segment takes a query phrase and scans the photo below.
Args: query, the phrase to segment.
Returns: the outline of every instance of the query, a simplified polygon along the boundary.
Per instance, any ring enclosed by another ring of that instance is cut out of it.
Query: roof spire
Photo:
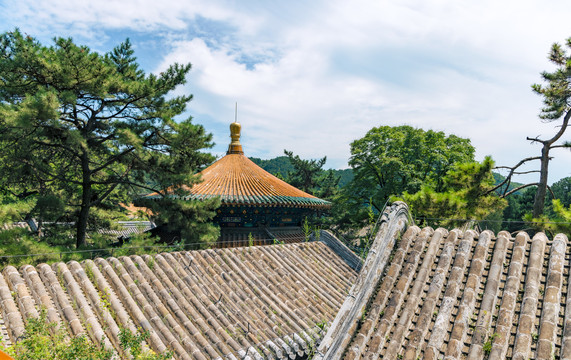
[[[230,132],[231,142],[228,148],[227,154],[243,154],[242,146],[239,141],[240,137],[241,127],[240,123],[237,122],[237,103],[236,101],[235,110],[235,121],[230,124]]]

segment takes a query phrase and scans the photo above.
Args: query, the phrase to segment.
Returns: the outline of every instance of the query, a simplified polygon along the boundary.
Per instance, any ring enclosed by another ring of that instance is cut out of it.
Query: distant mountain
[[[292,165],[287,156],[280,156],[275,158],[267,160],[252,157],[251,160],[263,169],[270,173],[274,175],[280,173],[284,178],[288,172],[294,170]]]
[[[350,169],[334,170],[334,171],[336,175],[341,177],[339,183],[339,187],[343,187],[353,180],[354,177],[353,170],[349,168]]]
[[[498,173],[493,172],[494,179],[495,185],[496,185],[500,183],[505,180],[506,177]],[[520,186],[524,185],[523,183],[515,182],[512,181],[508,187],[508,191],[512,191],[511,190]],[[505,189],[505,185],[503,186],[496,191],[499,193],[503,193],[504,189]],[[520,194],[523,189],[521,190],[516,192],[516,194]]]
[[[280,156],[275,158],[267,160],[251,157],[253,158],[249,158],[256,164],[265,170],[274,175],[281,174],[284,178],[289,171],[293,171],[293,167],[290,162],[288,156]],[[353,174],[352,169],[334,170],[335,175],[340,176],[339,188],[348,184],[353,178]]]

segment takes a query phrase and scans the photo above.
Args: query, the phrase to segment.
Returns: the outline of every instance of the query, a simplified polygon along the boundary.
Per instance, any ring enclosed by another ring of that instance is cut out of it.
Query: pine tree
[[[494,164],[490,157],[486,157],[482,163],[472,162],[455,164],[443,177],[443,186],[441,192],[430,185],[423,185],[420,191],[413,194],[404,193],[403,198],[410,206],[414,215],[421,221],[428,219],[430,223],[446,226],[457,226],[465,220],[482,220],[492,213],[502,210],[508,202],[489,190],[493,188],[494,182],[491,170]]]
[[[139,195],[168,188],[180,195],[185,193],[181,184],[190,185],[198,181],[194,174],[213,160],[212,156],[199,150],[211,147],[211,135],[206,134],[202,126],[193,124],[190,117],[179,121],[174,119],[185,111],[191,95],[171,96],[170,92],[183,83],[191,65],[174,64],[159,74],[146,74],[139,67],[128,39],[107,54],[100,54],[84,46],[75,45],[71,39],[56,38],[53,46],[46,46],[16,30],[0,35],[0,175],[0,188],[21,198],[35,196],[43,200],[38,204],[49,204],[54,209],[65,209],[65,215],[76,224],[76,246],[80,247],[86,244],[86,230],[89,222],[93,225],[94,209],[116,209],[119,202],[129,200],[128,195]],[[215,203],[193,204],[196,209],[212,210]],[[157,213],[161,211],[161,200],[156,200],[154,209]],[[166,206],[172,210],[174,203],[165,201]]]
[[[549,56],[549,60],[557,66],[556,70],[552,72],[545,71],[541,74],[543,79],[547,84],[544,86],[537,84],[532,85],[532,90],[543,97],[544,106],[541,111],[540,118],[547,122],[560,121],[559,129],[555,135],[549,139],[527,138],[528,140],[542,144],[540,160],[540,177],[534,202],[533,211],[533,217],[536,218],[543,214],[546,195],[547,191],[548,173],[548,167],[550,159],[550,151],[555,148],[566,147],[571,147],[571,143],[558,144],[557,142],[563,135],[569,125],[571,114],[571,55],[566,52],[560,44],[555,43],[552,46]],[[568,38],[566,45],[571,50],[571,38]]]

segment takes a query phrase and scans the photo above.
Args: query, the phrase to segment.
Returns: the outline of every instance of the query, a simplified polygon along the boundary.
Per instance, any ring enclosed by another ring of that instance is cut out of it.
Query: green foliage
[[[28,199],[23,201],[9,201],[5,200],[4,203],[0,203],[0,225],[7,224],[15,222],[23,221],[35,206],[35,201],[32,199]]]
[[[549,216],[544,214],[537,218],[533,218],[530,213],[526,214],[524,218],[532,228],[538,231],[543,231],[553,235],[557,233],[571,234],[571,206],[567,207],[558,199],[554,199],[552,202],[552,211],[553,215]]]
[[[333,170],[324,171],[323,167],[326,161],[326,157],[319,159],[312,159],[308,160],[302,159],[297,155],[290,151],[284,150],[284,152],[287,156],[293,167],[293,171],[288,171],[285,181],[294,186],[306,192],[323,199],[330,199],[336,194],[340,178]]]
[[[315,225],[313,229],[313,234],[315,238],[315,241],[319,242],[321,237],[321,227],[319,225]]]
[[[509,184],[505,184],[496,190],[497,194],[502,194],[512,190],[520,186],[521,186],[525,184],[510,181]],[[491,173],[493,176],[495,185],[497,185],[506,179],[506,177],[496,172]],[[520,194],[523,190],[519,190],[514,193],[515,194]]]
[[[540,117],[548,121],[555,120],[560,118],[567,113],[570,107],[571,93],[571,55],[567,54],[566,50],[558,43],[554,43],[551,48],[549,55],[549,60],[557,67],[555,71],[551,72],[543,71],[541,75],[546,84],[545,86],[538,84],[532,84],[532,90],[543,97],[544,106],[541,110]],[[567,48],[571,49],[571,38],[568,38],[565,44]]]
[[[501,336],[497,333],[493,333],[492,335],[487,338],[483,345],[483,351],[485,355],[489,355],[491,353],[493,342],[495,339],[500,337]]]
[[[53,246],[43,241],[39,241],[37,237],[32,236],[26,228],[13,228],[15,229],[0,230],[0,268],[9,264],[16,266],[33,263],[57,261],[61,259],[64,260],[81,259],[81,255],[71,256],[67,255],[64,257],[59,253],[70,250],[64,246],[59,245]],[[41,256],[30,256],[34,254],[46,254]],[[10,256],[6,258],[2,256]]]
[[[441,191],[444,186],[442,178],[451,168],[453,164],[473,161],[474,149],[468,139],[460,138],[454,135],[446,136],[443,132],[427,131],[406,126],[393,127],[383,126],[371,129],[362,139],[355,140],[351,145],[351,157],[349,163],[355,174],[354,184],[361,193],[369,195],[362,200],[367,201],[372,197],[374,206],[379,210],[379,203],[383,203],[391,196],[398,196],[405,192],[413,193],[419,190],[422,185],[432,181],[435,191]],[[367,187],[373,191],[366,191]]]
[[[217,198],[205,199],[200,201],[196,200],[187,200],[167,197],[158,202],[153,199],[140,199],[137,204],[148,208],[154,213],[153,218],[156,223],[165,225],[169,232],[180,234],[180,240],[183,245],[194,244],[202,244],[202,246],[207,247],[215,242],[219,236],[219,228],[212,224],[211,219],[216,215],[215,210],[220,205],[220,200]]]
[[[112,358],[112,352],[107,350],[101,349],[89,342],[85,335],[69,338],[62,328],[63,326],[59,328],[56,323],[47,323],[47,318],[46,311],[42,310],[38,319],[29,319],[25,327],[25,334],[23,338],[14,345],[6,349],[8,354],[16,360],[56,360],[75,359],[79,360],[83,359],[88,360],[106,360]]]
[[[302,230],[304,234],[304,239],[307,243],[309,241],[312,233],[312,229],[310,223],[309,225],[308,219],[306,216],[302,224]]]
[[[263,169],[283,180],[287,180],[285,176],[290,172],[292,172],[295,170],[292,164],[287,156],[279,156],[272,159],[267,160],[263,160],[258,158],[250,158],[252,161]],[[340,179],[338,185],[339,188],[341,188],[348,184],[353,178],[353,173],[352,169],[345,169],[339,170],[335,169],[326,170],[332,172],[335,178],[339,177]]]
[[[559,200],[563,206],[571,206],[571,177],[566,177],[554,183],[551,187],[554,194],[554,198]]]
[[[494,165],[490,157],[486,157],[482,163],[473,162],[455,164],[442,178],[442,191],[436,190],[435,186],[423,185],[420,191],[413,194],[404,193],[402,198],[407,202],[416,218],[421,221],[428,219],[442,219],[434,221],[439,225],[448,226],[459,225],[463,221],[449,220],[445,219],[471,219],[480,220],[502,208],[507,204],[506,200],[500,198],[494,193],[489,191],[493,188],[494,181],[491,171]]]
[[[423,185],[427,185],[436,192],[444,192],[446,185],[443,180],[444,175],[457,163],[473,162],[475,151],[469,140],[452,135],[447,136],[443,132],[427,131],[407,126],[392,127],[382,126],[371,129],[363,138],[355,140],[351,145],[351,156],[349,163],[354,173],[354,178],[334,200],[332,212],[335,218],[333,222],[342,226],[361,227],[366,224],[368,216],[367,206],[371,204],[377,214],[391,196],[401,196],[405,192],[413,194],[419,191]]]
[[[113,358],[113,351],[100,348],[89,341],[85,335],[70,337],[66,334],[64,326],[47,322],[47,312],[43,308],[38,318],[30,318],[25,326],[25,333],[22,340],[4,350],[16,360],[109,360]],[[129,354],[133,360],[166,360],[171,358],[172,354],[168,352],[161,354],[157,354],[148,349],[143,349],[142,344],[149,336],[148,332],[140,332],[134,333],[122,328],[119,334],[120,347],[124,353]]]
[[[166,360],[171,358],[172,354],[168,352],[161,354],[157,354],[150,350],[144,350],[141,344],[149,338],[149,333],[145,331],[136,333],[133,333],[127,329],[122,328],[119,334],[119,338],[120,344],[122,349],[131,354],[132,358],[135,360]]]
[[[508,206],[504,209],[503,214],[504,225],[502,229],[512,232],[518,231],[523,228],[525,215],[532,212],[535,195],[537,190],[536,187],[529,187],[521,191],[521,193],[512,195],[506,198],[508,202]]]
[[[253,236],[251,232],[249,232],[248,235],[248,247],[252,247],[254,244],[254,240]]]
[[[120,202],[130,203],[131,197],[168,188],[177,195],[183,196],[188,193],[188,187],[199,180],[194,174],[213,160],[212,156],[199,150],[211,147],[211,135],[206,134],[203,127],[192,123],[191,118],[175,120],[186,108],[190,95],[173,96],[169,93],[184,82],[191,65],[174,64],[159,74],[145,74],[139,67],[128,39],[107,54],[100,54],[84,46],[78,46],[70,39],[56,38],[53,46],[46,46],[16,30],[0,35],[0,190],[22,199],[32,196],[37,200],[35,214],[41,220],[62,219],[76,223],[77,248],[85,245],[87,224],[93,225],[117,210]],[[160,213],[162,200],[158,199],[153,209],[156,214]],[[194,207],[203,207],[207,213],[215,203],[205,203]],[[196,236],[201,238],[203,226],[195,226]],[[172,210],[172,202],[165,205]]]
[[[542,96],[544,106],[541,110],[540,117],[546,122],[551,122],[561,119],[561,122],[556,133],[552,138],[545,140],[537,138],[527,138],[533,142],[542,143],[540,173],[540,177],[534,202],[533,211],[533,217],[540,217],[543,213],[547,193],[548,171],[548,166],[551,159],[549,153],[551,149],[564,147],[571,148],[571,143],[568,141],[562,144],[558,144],[558,142],[568,128],[571,117],[571,54],[566,51],[560,44],[554,43],[549,54],[549,59],[557,68],[552,72],[545,71],[540,73],[546,85],[534,84],[532,86],[533,91]],[[568,38],[565,45],[569,49],[571,49],[571,38]]]
[[[253,162],[268,172],[274,175],[279,174],[277,173],[284,175],[294,170],[294,168],[292,164],[287,156],[279,156],[273,159],[265,160],[257,158],[250,158]]]

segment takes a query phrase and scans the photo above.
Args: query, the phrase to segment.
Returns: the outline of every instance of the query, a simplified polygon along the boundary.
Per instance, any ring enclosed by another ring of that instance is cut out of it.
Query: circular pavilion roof
[[[316,197],[296,188],[262,169],[242,153],[233,153],[229,153],[201,172],[202,182],[193,186],[190,190],[191,194],[188,198],[199,199],[214,197],[220,197],[223,204],[232,205],[284,206],[295,207],[329,208],[331,203]]]
[[[331,203],[316,197],[296,188],[264,170],[245,156],[239,141],[241,128],[240,123],[234,122],[230,126],[232,140],[229,146],[226,156],[218,160],[201,172],[202,182],[194,185],[189,189],[190,194],[184,198],[201,200],[214,197],[220,197],[223,205],[240,205],[278,207],[301,207],[319,209],[326,209],[331,207]],[[148,196],[155,197],[159,194],[155,193]]]

